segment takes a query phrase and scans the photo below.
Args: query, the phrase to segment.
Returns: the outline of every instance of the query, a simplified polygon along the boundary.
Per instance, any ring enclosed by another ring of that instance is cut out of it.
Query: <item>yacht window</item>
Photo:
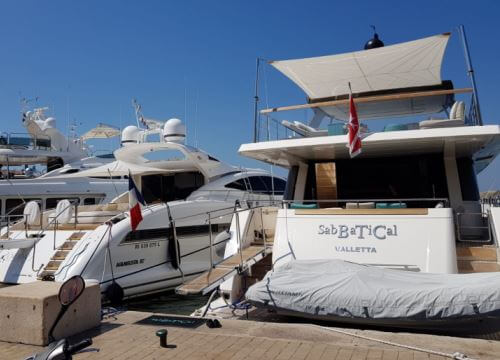
[[[123,176],[125,177],[119,176],[90,176],[90,178],[97,179],[103,179],[112,180],[116,180],[124,178],[128,178],[128,176]]]
[[[478,189],[476,176],[473,165],[473,161],[469,158],[458,158],[457,161],[457,166],[459,177],[460,184],[462,195],[462,199],[465,201],[478,201],[480,197]]]
[[[85,198],[83,202],[83,205],[95,205],[99,203],[102,198],[97,198],[91,197],[93,198]]]
[[[74,168],[70,168],[72,169],[69,169],[61,171],[61,174],[70,174],[79,172],[81,170]]]
[[[22,215],[23,213],[24,207],[23,200],[18,198],[14,198],[12,199],[7,199],[6,201],[5,210],[5,214],[8,215]],[[34,200],[41,201],[41,199],[24,199],[24,202],[27,203]]]
[[[448,198],[448,193],[443,158],[441,153],[431,155],[424,155],[400,157],[374,158],[335,161],[337,196],[339,200],[344,199],[363,200],[425,198]],[[311,163],[308,170],[304,199],[317,200],[318,194],[315,163]],[[408,202],[408,207],[432,207],[436,205],[431,201]]]
[[[252,192],[259,193],[268,193],[270,192],[267,187],[262,178],[263,177],[257,176],[252,176],[248,178],[250,183],[250,189]]]
[[[45,209],[52,209],[56,208],[58,202],[62,200],[66,199],[68,198],[47,198],[45,202]]]
[[[248,190],[243,179],[239,179],[235,181],[225,185],[226,188],[234,189],[244,191]]]
[[[283,195],[285,189],[286,183],[285,181],[279,178],[272,177],[268,176],[262,176],[261,179],[264,183],[266,187],[269,194],[273,193],[279,195]]]
[[[299,170],[299,166],[294,165],[296,166],[292,166],[288,174],[288,176],[284,193],[284,200],[293,200],[294,196],[296,183]]]
[[[96,155],[97,158],[109,159],[113,159],[115,158],[113,153],[106,153],[108,154],[104,154]]]
[[[157,134],[148,134],[146,138],[146,142],[160,142],[160,134],[156,133]]]
[[[172,175],[150,175],[142,177],[142,191],[146,203],[165,202],[187,198],[190,194],[204,184],[204,178],[202,174],[198,172],[185,172]]]

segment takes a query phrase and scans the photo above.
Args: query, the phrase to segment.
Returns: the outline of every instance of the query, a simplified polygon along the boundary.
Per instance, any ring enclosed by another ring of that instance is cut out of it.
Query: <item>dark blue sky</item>
[[[78,129],[81,134],[100,121],[123,126],[135,123],[131,100],[134,96],[142,104],[144,115],[164,119],[177,116],[185,121],[187,111],[188,141],[194,143],[195,123],[199,146],[228,162],[250,166],[264,166],[236,155],[239,145],[252,139],[253,98],[256,56],[273,59],[308,57],[359,50],[371,36],[370,24],[375,24],[380,35],[387,45],[449,31],[453,32],[443,66],[442,79],[452,79],[457,87],[468,86],[462,49],[455,28],[461,23],[465,24],[470,43],[485,123],[498,123],[498,96],[500,48],[500,29],[497,23],[500,12],[500,1],[357,1],[353,2],[323,1],[87,1],[31,1],[13,0],[0,2],[0,83],[1,131],[21,131],[19,96],[40,97],[39,104],[51,107],[61,129],[65,129],[69,117],[82,124]],[[261,86],[263,104],[274,106],[303,103],[304,95],[296,86],[270,67],[265,67],[266,84]],[[500,187],[500,166],[498,161],[480,177],[481,189]],[[303,120],[306,114],[298,112],[288,118]]]

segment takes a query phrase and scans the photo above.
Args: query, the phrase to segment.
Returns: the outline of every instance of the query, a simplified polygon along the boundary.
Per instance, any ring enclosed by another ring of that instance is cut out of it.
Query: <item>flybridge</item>
[[[477,93],[464,30],[459,27],[465,50],[468,69],[467,73],[471,78],[473,86],[456,89],[451,81],[441,79],[441,68],[446,47],[451,34],[445,33],[399,44],[340,54],[298,59],[270,61],[270,65],[280,71],[302,89],[307,96],[307,103],[303,104],[268,108],[258,111],[256,105],[254,142],[262,138],[263,131],[271,141],[270,133],[281,125],[285,128],[285,137],[339,135],[343,132],[338,125],[336,131],[329,131],[319,127],[325,118],[343,123],[349,119],[348,98],[350,82],[355,100],[358,116],[361,120],[394,118],[446,112],[445,118],[429,120],[447,120],[439,122],[434,121],[422,124],[412,124],[408,129],[403,126],[394,130],[412,130],[420,128],[449,127],[468,125],[482,125],[477,97]],[[272,113],[310,108],[314,114],[307,124],[297,122],[281,121],[272,118]],[[454,95],[472,93],[472,99],[469,105],[469,114],[466,114],[465,102],[457,102]],[[259,119],[262,114],[266,119]]]

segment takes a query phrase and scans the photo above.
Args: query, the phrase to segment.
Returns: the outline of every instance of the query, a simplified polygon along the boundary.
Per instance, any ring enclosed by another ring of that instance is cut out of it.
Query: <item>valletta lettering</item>
[[[318,235],[331,235],[335,236],[340,239],[354,238],[359,239],[365,239],[365,237],[375,237],[376,239],[383,240],[387,238],[387,237],[398,236],[398,232],[397,225],[355,225],[353,226],[328,224],[330,225],[319,225],[318,230]]]
[[[367,253],[377,253],[376,248],[374,247],[368,247],[348,246],[335,246],[335,250],[338,252],[348,252]]]

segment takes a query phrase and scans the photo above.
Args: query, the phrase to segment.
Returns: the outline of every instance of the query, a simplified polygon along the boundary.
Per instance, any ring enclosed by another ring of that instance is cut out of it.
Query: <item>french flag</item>
[[[360,133],[360,129],[358,117],[352,94],[350,83],[349,84],[350,95],[349,98],[349,111],[348,134],[348,142],[347,146],[349,150],[350,157],[353,158],[361,153],[362,147]]]
[[[133,180],[131,175],[129,175],[129,198],[130,216],[132,231],[136,229],[139,223],[143,220],[141,208],[141,205],[145,205],[145,202],[143,196],[137,188]]]

